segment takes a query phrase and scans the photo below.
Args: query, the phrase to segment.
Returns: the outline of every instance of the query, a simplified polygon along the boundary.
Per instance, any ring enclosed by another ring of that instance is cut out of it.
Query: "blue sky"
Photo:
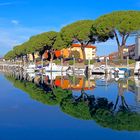
[[[32,35],[51,30],[55,30],[58,31],[64,26],[75,21],[82,19],[95,19],[101,15],[114,11],[119,10],[140,10],[140,1],[138,0],[106,0],[102,1],[96,0],[44,0],[0,0],[0,56],[4,55],[6,52],[10,50],[13,46],[21,43],[27,40]],[[109,42],[96,44],[97,46],[98,52],[96,52],[100,55],[106,55],[113,51],[116,51],[117,47],[116,46],[116,42],[112,40],[107,41]],[[134,38],[130,38],[128,42],[128,44],[133,44],[134,42]]]

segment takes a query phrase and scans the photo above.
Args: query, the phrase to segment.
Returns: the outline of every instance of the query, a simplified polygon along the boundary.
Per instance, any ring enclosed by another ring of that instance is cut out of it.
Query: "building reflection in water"
[[[82,75],[72,76],[68,75],[65,73],[62,74],[61,72],[51,73],[42,74],[34,73],[28,73],[20,71],[16,72],[12,72],[6,73],[12,75],[16,78],[20,80],[26,80],[32,82],[33,82],[38,85],[45,84],[43,85],[50,86],[54,86],[59,87],[65,90],[81,91],[81,89],[86,91],[87,90],[93,90],[98,87],[103,86],[107,89],[110,84],[117,83],[118,85],[118,96],[123,96],[123,95],[125,91],[129,91],[135,94],[139,103],[140,99],[140,77],[136,76],[133,78],[120,78],[120,79],[117,77],[115,78],[110,75],[93,75],[89,78],[88,79]],[[96,81],[100,79],[100,83]]]

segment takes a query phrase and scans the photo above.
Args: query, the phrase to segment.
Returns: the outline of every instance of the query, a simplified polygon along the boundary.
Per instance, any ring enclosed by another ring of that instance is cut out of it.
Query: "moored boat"
[[[130,69],[126,68],[114,68],[111,70],[111,74],[117,75],[121,75],[130,76]]]
[[[26,66],[22,68],[28,73],[34,73],[35,72],[36,66],[35,64],[29,64]]]
[[[85,69],[75,68],[70,68],[66,71],[68,75],[85,75]]]
[[[52,63],[50,63],[44,67],[45,71],[48,72],[63,72],[67,70],[68,68],[68,66],[63,66],[57,65],[54,63],[50,64]]]
[[[99,67],[94,67],[92,70],[92,74],[105,74],[105,67],[102,66],[102,65]]]

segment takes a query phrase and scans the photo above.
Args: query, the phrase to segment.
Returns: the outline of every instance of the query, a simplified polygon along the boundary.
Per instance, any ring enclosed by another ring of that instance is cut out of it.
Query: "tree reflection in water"
[[[129,107],[126,102],[124,95],[124,93],[128,85],[126,85],[126,81],[124,80],[120,80],[122,81],[118,81],[118,93],[116,101],[114,106],[113,111],[115,111],[119,102],[119,98],[121,101],[121,105],[119,105],[119,110],[121,111],[122,109],[123,113],[125,111],[129,111]]]
[[[53,83],[53,81],[49,82],[41,82],[41,78],[38,78],[38,82],[36,82],[36,79],[30,79],[30,83],[27,79],[26,75],[20,74],[20,77],[16,72],[16,76],[10,75],[5,75],[8,80],[12,82],[14,86],[20,89],[29,94],[31,98],[38,101],[48,105],[59,105],[62,111],[67,114],[74,117],[85,120],[93,120],[95,121],[103,127],[105,127],[118,130],[124,130],[133,131],[140,130],[140,114],[131,110],[127,104],[125,100],[125,98],[123,94],[125,90],[125,88],[122,83],[118,83],[118,96],[117,96],[115,104],[111,102],[106,98],[97,98],[93,95],[91,95],[87,94],[84,90],[84,85],[83,83],[83,88],[81,90],[81,96],[77,97],[73,95],[71,90],[64,90],[59,87],[55,86]],[[119,106],[119,97],[121,99],[121,103]]]

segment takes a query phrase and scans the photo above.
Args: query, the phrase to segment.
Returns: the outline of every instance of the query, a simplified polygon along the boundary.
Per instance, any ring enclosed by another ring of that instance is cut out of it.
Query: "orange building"
[[[80,54],[80,58],[83,59],[83,54],[81,48],[81,44],[76,42],[75,44],[74,42],[70,48],[65,48],[61,50],[57,50],[55,51],[55,55],[58,59],[61,55],[62,56],[65,58],[69,58],[71,51],[78,51]],[[91,44],[88,44],[85,48],[85,53],[87,61],[89,58],[91,60],[95,58],[96,56],[96,46],[94,46],[94,45],[90,43]],[[48,52],[49,54],[48,50],[43,54],[43,58],[46,58],[47,60],[48,56]]]
[[[56,50],[55,53],[55,55],[58,59],[61,55],[61,51],[60,50]]]
[[[65,48],[61,50],[61,53],[64,58],[68,58],[70,54],[70,49],[69,48]]]

